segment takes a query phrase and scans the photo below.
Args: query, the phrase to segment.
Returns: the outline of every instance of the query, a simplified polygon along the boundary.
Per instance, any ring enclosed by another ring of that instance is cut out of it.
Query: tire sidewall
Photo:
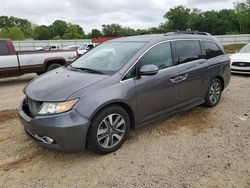
[[[127,138],[130,127],[130,119],[128,114],[125,109],[121,108],[121,107],[116,105],[112,105],[112,106],[107,107],[95,115],[89,129],[87,139],[87,144],[90,149],[97,153],[102,154],[107,154],[112,152],[116,150],[120,147],[121,147]],[[124,135],[121,141],[117,145],[112,148],[103,148],[99,143],[97,139],[97,132],[100,124],[103,120],[106,117],[111,114],[117,114],[121,115],[124,119],[126,124],[126,127]]]
[[[47,73],[48,72],[57,68],[61,67],[63,65],[61,65],[57,63],[52,63],[54,64],[49,65],[47,69]]]

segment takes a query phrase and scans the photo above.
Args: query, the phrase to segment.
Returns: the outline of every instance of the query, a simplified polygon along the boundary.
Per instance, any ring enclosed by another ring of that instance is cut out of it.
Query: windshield
[[[100,72],[104,74],[107,74],[112,75],[123,67],[138,51],[145,43],[143,42],[108,42],[98,46],[87,53],[72,63],[71,66],[73,68],[85,70],[83,69],[89,69]]]
[[[242,48],[239,52],[240,53],[250,53],[250,44],[248,44]]]
[[[87,46],[87,44],[83,45],[78,49],[81,50],[85,50]]]

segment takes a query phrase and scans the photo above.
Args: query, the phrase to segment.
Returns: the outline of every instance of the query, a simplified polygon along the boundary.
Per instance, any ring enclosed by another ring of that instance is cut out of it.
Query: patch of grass
[[[225,45],[224,48],[227,54],[228,53],[235,53],[237,49],[238,50],[242,48],[242,47],[246,45],[247,44],[233,44],[229,45]]]

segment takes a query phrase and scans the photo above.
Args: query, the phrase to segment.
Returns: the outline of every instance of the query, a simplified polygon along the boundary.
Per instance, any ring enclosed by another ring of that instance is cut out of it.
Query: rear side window
[[[223,53],[223,52],[215,43],[206,41],[205,40],[204,45],[206,52],[206,58],[209,59],[219,56],[225,53]]]
[[[181,64],[186,63],[188,62],[197,60],[202,58],[202,53],[200,43],[199,41],[184,40],[182,41],[176,41],[176,46],[178,57],[178,63]]]
[[[145,65],[151,64],[155,65],[160,69],[162,69],[173,66],[172,65],[172,52],[170,42],[167,42],[159,44],[158,45],[150,49],[138,62],[139,68]]]
[[[8,47],[6,43],[2,41],[0,41],[0,56],[9,55],[9,52]]]

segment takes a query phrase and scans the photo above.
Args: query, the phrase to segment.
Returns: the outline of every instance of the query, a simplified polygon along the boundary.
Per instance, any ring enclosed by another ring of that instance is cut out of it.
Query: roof
[[[181,39],[196,39],[201,40],[199,39],[210,40],[216,40],[214,37],[207,33],[200,32],[198,33],[194,33],[186,32],[188,33],[182,32],[169,32],[171,33],[163,34],[157,34],[143,35],[139,35],[127,37],[124,37],[113,40],[111,41],[121,41],[136,42],[157,42],[166,40]]]

